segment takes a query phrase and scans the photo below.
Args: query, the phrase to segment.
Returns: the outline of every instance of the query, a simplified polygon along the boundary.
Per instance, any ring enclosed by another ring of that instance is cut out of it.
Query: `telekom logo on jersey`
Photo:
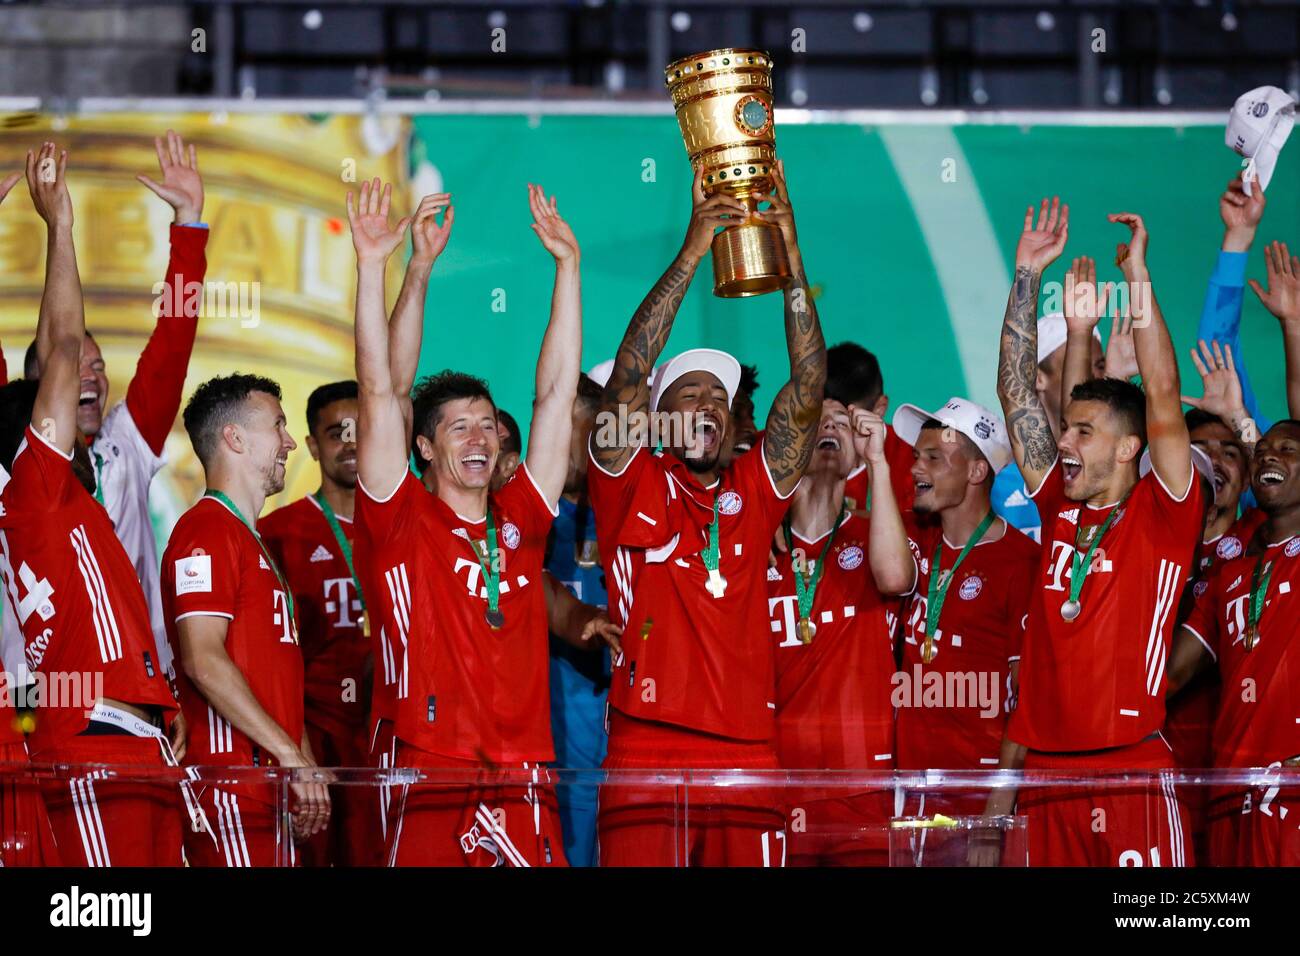
[[[354,599],[355,587],[351,576],[339,578],[325,579],[324,584],[325,609],[327,613],[336,614],[335,627],[359,627],[363,607],[359,599]]]
[[[467,571],[466,579],[467,593],[471,596],[477,596],[486,600],[488,595],[486,586],[481,586],[482,578],[482,565],[477,561],[472,561],[462,557],[455,560],[454,571],[458,573],[462,571]],[[500,583],[500,594],[506,594],[511,590],[511,586],[503,574]],[[527,577],[521,575],[515,577],[515,584],[520,590],[529,584]]]
[[[1045,590],[1056,591],[1067,591],[1066,582],[1072,578],[1072,565],[1077,549],[1067,542],[1052,541],[1052,559],[1048,571],[1050,581]],[[1113,563],[1107,558],[1103,548],[1099,547],[1094,551],[1088,574],[1109,573],[1113,570]]]

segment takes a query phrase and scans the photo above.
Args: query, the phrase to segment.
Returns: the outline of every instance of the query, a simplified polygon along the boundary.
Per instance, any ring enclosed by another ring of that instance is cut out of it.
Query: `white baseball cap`
[[[681,376],[694,371],[707,371],[719,379],[727,393],[729,408],[738,389],[741,376],[741,364],[730,354],[719,350],[703,348],[689,350],[679,354],[653,371],[650,379],[651,393],[651,411],[657,411],[662,394]]]
[[[1295,122],[1295,102],[1288,93],[1274,86],[1261,86],[1244,94],[1237,99],[1230,111],[1225,138],[1226,145],[1248,160],[1242,176],[1244,190],[1247,196],[1252,196],[1252,183],[1258,181],[1261,190],[1266,189],[1274,171],[1280,151],[1290,134]]]
[[[963,398],[953,397],[940,409],[932,413],[912,404],[902,404],[894,413],[892,424],[898,436],[909,444],[915,445],[926,421],[936,420],[966,436],[976,445],[987,460],[995,473],[999,472],[1012,461],[1013,456],[1003,419],[984,406]]]
[[[1202,449],[1195,445],[1191,445],[1191,455],[1193,467],[1209,484],[1211,488],[1215,487],[1214,471],[1212,462],[1208,454]],[[1139,462],[1139,476],[1144,478],[1152,469],[1151,456],[1149,446],[1143,453]]]
[[[612,373],[615,363],[615,359],[609,359],[599,363],[591,368],[586,374],[588,378],[603,388],[607,385],[609,379]]]
[[[1066,344],[1068,333],[1065,317],[1061,311],[1044,315],[1038,320],[1037,335],[1037,361],[1040,363]],[[1094,326],[1093,331],[1093,336],[1100,344],[1101,336],[1098,327]]]

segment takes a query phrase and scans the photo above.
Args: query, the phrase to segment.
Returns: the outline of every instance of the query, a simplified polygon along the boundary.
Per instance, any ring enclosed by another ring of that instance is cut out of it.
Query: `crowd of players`
[[[1046,865],[1298,864],[1300,857],[1296,787],[1176,787],[1158,773],[1175,767],[1272,768],[1300,763],[1300,613],[1300,422],[1263,423],[1236,349],[1248,252],[1264,210],[1264,195],[1234,180],[1219,199],[1225,232],[1193,355],[1204,395],[1182,396],[1173,342],[1151,288],[1143,219],[1114,213],[1128,309],[1107,306],[1091,258],[1072,262],[1062,313],[1038,318],[1041,277],[1066,248],[1070,210],[1055,200],[1027,210],[1000,340],[999,414],[959,396],[932,412],[903,404],[892,415],[877,360],[859,344],[825,347],[781,167],[761,216],[781,229],[793,271],[783,302],[790,370],[759,430],[753,408],[756,373],[722,350],[693,349],[661,362],[677,310],[718,228],[749,214],[738,200],[694,186],[685,242],[634,314],[614,359],[583,374],[579,241],[539,186],[527,189],[533,230],[556,268],[551,311],[541,344],[528,442],[480,378],[449,370],[416,382],[430,275],[454,228],[451,195],[434,193],[394,224],[390,185],[367,181],[346,202],[356,256],[356,379],[319,386],[306,404],[306,444],[321,473],[318,491],[262,517],[296,447],[275,381],[236,372],[200,383],[182,414],[207,487],[156,554],[146,499],[181,401],[200,303],[159,319],[123,399],[105,412],[109,381],[83,312],[63,151],[47,142],[29,154],[24,178],[48,232],[45,293],[23,376],[0,390],[0,564],[5,594],[0,762],[0,863],[87,865],[882,865],[892,818],[1024,815],[1030,863]],[[612,770],[713,769],[1147,771],[1124,785],[908,791],[891,786],[795,788],[558,784],[553,766]],[[205,280],[203,190],[195,148],[170,131],[157,144],[161,180],[138,178],[175,210],[166,284],[186,289]],[[1291,415],[1300,417],[1300,261],[1275,242],[1254,291],[1282,324]],[[102,680],[94,708],[48,694],[57,673]],[[277,788],[220,768],[301,768],[282,807]],[[379,788],[336,783],[328,768],[406,768]],[[969,862],[997,864],[1003,837],[994,824],[972,831]],[[411,250],[393,311],[385,303],[385,271],[410,234]],[[668,424],[653,436],[604,426],[641,416]],[[13,772],[29,762],[73,767],[44,779]],[[0,182],[0,202],[23,176]]]

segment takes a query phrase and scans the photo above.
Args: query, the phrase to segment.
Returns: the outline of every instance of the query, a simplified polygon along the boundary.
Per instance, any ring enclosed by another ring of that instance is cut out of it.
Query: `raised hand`
[[[693,196],[693,208],[681,254],[697,263],[709,250],[717,228],[739,223],[748,216],[748,209],[742,202],[725,193],[719,192],[710,197],[705,194],[702,184],[702,168],[697,168],[694,173],[692,188]]]
[[[10,174],[0,181],[0,204],[4,199],[11,190],[23,177],[23,173],[17,172]]]
[[[173,207],[175,212],[174,221],[178,223],[192,223],[201,221],[204,202],[204,186],[198,169],[196,149],[192,144],[187,147],[180,135],[169,129],[166,133],[165,139],[155,138],[155,147],[163,182],[157,182],[144,175],[137,175],[137,180]]]
[[[1148,244],[1148,235],[1144,222],[1139,214],[1125,213],[1108,214],[1107,220],[1112,223],[1122,223],[1130,229],[1130,240],[1126,243],[1117,243],[1116,264],[1127,276],[1131,272],[1145,270]]]
[[[784,172],[783,160],[778,160],[772,174],[774,191],[763,199],[770,207],[758,213],[759,218],[777,225],[781,230],[788,254],[792,259],[798,256],[798,244],[795,220]]]
[[[404,217],[393,227],[388,222],[390,208],[392,184],[382,184],[377,176],[373,181],[363,182],[354,208],[353,192],[347,194],[347,210],[354,246],[359,261],[374,260],[384,261],[402,244],[407,226],[411,223],[411,217]]]
[[[1254,196],[1246,196],[1240,172],[1228,185],[1219,202],[1220,214],[1225,226],[1225,235],[1223,247],[1224,251],[1245,251],[1249,249],[1265,209],[1266,200],[1262,190],[1254,190]]]
[[[576,265],[580,259],[580,250],[576,239],[570,227],[558,213],[555,196],[547,200],[540,185],[529,184],[528,188],[530,208],[534,221],[531,227],[546,249],[555,259],[557,263],[571,262]]]
[[[1267,287],[1262,287],[1256,279],[1248,280],[1251,287],[1265,307],[1285,325],[1300,324],[1300,258],[1292,257],[1285,243],[1274,242],[1265,247]]]
[[[1065,296],[1062,304],[1068,330],[1090,333],[1105,313],[1108,287],[1098,288],[1096,280],[1096,266],[1093,258],[1084,256],[1074,259],[1065,279]]]
[[[446,248],[454,220],[454,207],[450,203],[450,193],[435,193],[422,198],[414,214],[412,225],[412,242],[413,246],[412,263],[421,263],[431,266]],[[437,215],[445,209],[442,225],[437,222]]]
[[[882,418],[874,412],[850,404],[848,410],[851,421],[854,446],[859,458],[869,463],[874,464],[884,460],[884,446],[886,427]]]
[[[66,184],[67,150],[58,151],[53,142],[45,142],[35,154],[28,150],[26,161],[26,177],[33,203],[38,213],[51,229],[58,227],[70,228],[73,221],[73,208]]]
[[[1104,376],[1110,378],[1129,379],[1139,374],[1133,331],[1133,318],[1129,315],[1120,316],[1118,303],[1114,303],[1110,333],[1106,346],[1104,358]]]
[[[1246,416],[1240,380],[1236,371],[1230,344],[1220,347],[1218,340],[1208,344],[1202,339],[1198,349],[1191,349],[1191,356],[1197,371],[1201,376],[1203,385],[1203,396],[1198,399],[1188,396],[1180,396],[1184,403],[1218,416],[1235,431],[1237,423]]]
[[[1034,221],[1033,206],[1027,208],[1023,230],[1016,249],[1016,266],[1027,268],[1039,274],[1054,262],[1062,252],[1068,237],[1069,206],[1060,204],[1059,197],[1055,197],[1049,202],[1045,197],[1042,201],[1036,227]]]

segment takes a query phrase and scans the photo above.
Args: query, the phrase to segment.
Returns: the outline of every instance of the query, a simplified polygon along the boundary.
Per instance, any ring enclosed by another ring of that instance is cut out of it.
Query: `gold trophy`
[[[666,67],[665,75],[691,164],[703,171],[703,188],[708,195],[723,190],[744,203],[752,214],[773,186],[772,172],[776,163],[771,76],[771,56],[758,50],[719,49],[680,59]],[[713,239],[714,294],[721,297],[742,297],[768,293],[784,287],[792,274],[780,227],[752,216],[723,230]]]

